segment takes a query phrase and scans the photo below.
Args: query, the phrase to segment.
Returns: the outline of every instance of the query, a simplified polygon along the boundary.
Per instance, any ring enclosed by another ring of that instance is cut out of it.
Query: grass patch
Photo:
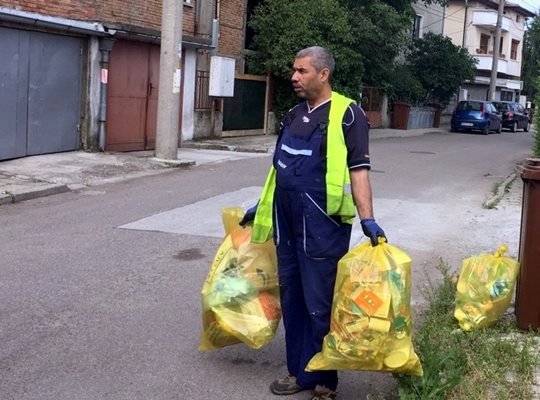
[[[462,332],[453,316],[455,293],[455,285],[449,273],[449,266],[441,262],[438,268],[443,278],[441,283],[436,287],[432,285],[425,295],[430,305],[421,313],[419,329],[413,335],[415,349],[421,359],[424,370],[424,376],[420,378],[403,375],[395,375],[398,381],[398,399],[403,400],[433,399],[442,400],[484,400],[488,399],[501,400],[527,400],[532,398],[532,387],[535,369],[540,366],[540,332],[525,333],[517,328],[513,317],[504,318],[489,328],[466,333]]]
[[[512,175],[507,177],[505,181],[501,182],[497,182],[493,184],[492,189],[492,194],[491,198],[485,201],[482,208],[489,209],[495,209],[502,199],[503,195],[509,193],[515,179],[515,174]],[[504,187],[501,186],[504,184]]]

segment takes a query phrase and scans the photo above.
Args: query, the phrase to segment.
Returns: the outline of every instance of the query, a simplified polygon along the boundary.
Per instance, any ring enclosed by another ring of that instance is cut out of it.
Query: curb
[[[19,189],[14,190],[5,192],[0,194],[0,205],[7,204],[15,203],[27,200],[48,196],[61,193],[69,192],[70,190],[66,185],[62,184],[39,184],[39,187],[35,188],[36,187],[23,187]]]
[[[507,177],[503,182],[499,184],[498,189],[496,194],[489,199],[484,202],[483,207],[486,208],[494,208],[500,201],[504,196],[506,192],[506,187],[511,184],[515,180],[517,176],[515,172]]]
[[[195,142],[194,142],[188,143],[184,142],[181,147],[194,149],[213,150],[218,150],[236,152],[261,153],[269,153],[271,150],[263,146],[259,147],[253,147],[237,145],[230,145],[222,143]]]

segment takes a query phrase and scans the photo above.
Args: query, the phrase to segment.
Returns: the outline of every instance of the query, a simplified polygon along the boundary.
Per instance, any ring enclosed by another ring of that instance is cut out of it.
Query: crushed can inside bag
[[[456,301],[454,315],[463,331],[469,331],[486,327],[494,323],[504,314],[511,302],[519,270],[519,263],[512,258],[504,256],[508,249],[504,244],[493,254],[480,254],[463,260],[457,284]]]
[[[379,245],[373,247],[369,241],[361,244],[348,252],[339,262],[333,300],[330,331],[324,339],[322,350],[313,357],[306,368],[308,371],[325,370],[365,370],[398,373],[420,376],[424,373],[420,361],[413,348],[412,341],[412,323],[410,305],[411,273],[411,258],[399,249],[381,240]]]
[[[206,351],[240,343],[244,343],[252,348],[258,349],[269,343],[274,336],[281,317],[277,271],[276,249],[272,240],[262,244],[251,243],[251,227],[240,227],[238,224],[243,214],[243,208],[224,208],[222,214],[226,235],[215,256],[211,267],[201,291],[203,328],[200,340],[199,350]]]

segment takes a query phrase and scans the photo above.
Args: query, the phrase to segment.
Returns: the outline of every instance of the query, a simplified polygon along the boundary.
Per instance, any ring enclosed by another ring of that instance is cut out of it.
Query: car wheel
[[[517,121],[515,122],[513,122],[510,128],[511,133],[512,132],[516,132],[517,130]]]
[[[450,132],[457,132],[458,130],[456,128],[452,127],[450,128]]]
[[[524,128],[524,132],[529,132],[530,128],[530,123],[531,122],[527,121],[525,126]]]

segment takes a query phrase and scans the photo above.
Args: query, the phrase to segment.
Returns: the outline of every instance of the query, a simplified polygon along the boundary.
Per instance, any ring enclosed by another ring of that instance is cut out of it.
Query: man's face
[[[311,63],[311,57],[296,58],[293,65],[293,73],[291,79],[295,93],[300,97],[307,100],[315,99],[320,93],[325,85],[328,81],[328,68],[323,68],[319,73]]]

